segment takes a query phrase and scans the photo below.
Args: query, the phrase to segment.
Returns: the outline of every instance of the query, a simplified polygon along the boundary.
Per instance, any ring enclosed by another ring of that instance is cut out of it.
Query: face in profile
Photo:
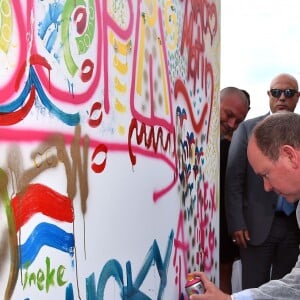
[[[249,141],[247,150],[248,160],[254,171],[258,175],[262,178],[265,191],[273,191],[285,197],[289,202],[294,202],[300,199],[300,191],[299,180],[296,171],[295,165],[292,160],[295,152],[291,146],[285,145],[281,147],[280,154],[278,160],[274,161],[265,156],[258,147],[255,141],[255,138],[251,137]]]

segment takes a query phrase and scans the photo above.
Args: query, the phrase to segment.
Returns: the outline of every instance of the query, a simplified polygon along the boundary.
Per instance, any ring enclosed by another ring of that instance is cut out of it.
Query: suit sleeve
[[[246,127],[245,122],[242,122],[235,132],[234,132],[229,150],[228,157],[226,173],[225,188],[225,208],[228,225],[229,234],[231,234],[235,231],[243,229],[246,229],[246,224],[243,212],[245,188],[246,184],[247,170],[247,166],[248,162],[247,157],[248,131]]]

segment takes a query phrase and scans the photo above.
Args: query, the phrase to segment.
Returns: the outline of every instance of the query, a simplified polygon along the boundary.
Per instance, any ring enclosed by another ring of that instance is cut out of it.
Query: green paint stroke
[[[73,58],[71,51],[69,28],[72,14],[76,6],[86,6],[85,1],[81,0],[73,1],[75,0],[67,0],[64,7],[62,15],[61,38],[63,46],[64,57],[66,65],[68,71],[71,75],[73,77],[79,69]],[[80,54],[86,53],[94,37],[95,29],[95,8],[93,0],[89,0],[89,5],[90,9],[88,26],[85,32],[82,36],[76,38],[76,42],[79,55]]]
[[[73,1],[75,0],[67,0],[66,2],[62,13],[61,38],[63,46],[64,57],[67,69],[73,78],[78,69],[78,67],[73,59],[70,46],[69,31],[70,22],[72,13],[75,8],[75,5],[84,5],[84,4],[83,0]]]
[[[94,2],[93,0],[89,0],[89,18],[88,25],[85,32],[86,33],[81,36],[76,38],[77,47],[79,51],[79,55],[80,54],[86,53],[91,44],[94,37],[95,29],[95,7]]]
[[[11,299],[17,280],[18,276],[19,257],[18,254],[18,243],[16,229],[15,220],[7,188],[8,184],[8,179],[7,175],[4,170],[0,168],[0,200],[3,204],[5,208],[9,233],[10,257],[11,262],[10,267],[10,271],[8,280],[5,293],[5,300]]]

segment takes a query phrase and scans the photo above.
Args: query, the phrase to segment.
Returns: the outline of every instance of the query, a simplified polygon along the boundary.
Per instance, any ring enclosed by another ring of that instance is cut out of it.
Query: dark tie
[[[295,210],[295,206],[294,203],[289,203],[284,197],[280,196],[278,198],[276,210],[278,211],[282,211],[288,216],[292,214]]]

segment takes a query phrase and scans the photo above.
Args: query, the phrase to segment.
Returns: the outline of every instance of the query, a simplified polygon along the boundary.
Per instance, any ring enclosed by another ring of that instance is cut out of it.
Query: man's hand
[[[240,231],[235,231],[232,235],[232,240],[236,245],[240,247],[247,248],[247,243],[250,239],[250,236],[248,230],[238,230]]]
[[[187,275],[193,277],[198,277],[200,278],[205,289],[205,293],[203,294],[195,294],[190,296],[189,299],[192,300],[219,300],[231,300],[231,296],[224,293],[220,290],[210,281],[209,280],[203,272],[194,272]]]

